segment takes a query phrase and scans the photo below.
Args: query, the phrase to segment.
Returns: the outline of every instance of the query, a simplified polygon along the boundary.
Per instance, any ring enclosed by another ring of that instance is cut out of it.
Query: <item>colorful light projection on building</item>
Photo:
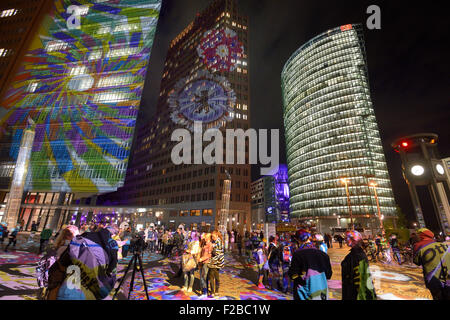
[[[240,43],[236,32],[228,28],[217,28],[205,32],[200,44],[197,48],[198,56],[202,58],[204,63],[211,72],[230,72],[235,70],[238,61],[244,52],[244,48],[241,42]]]
[[[100,2],[96,0],[75,1],[63,0],[54,0],[52,12],[46,17],[28,51],[10,89],[1,104],[0,111],[3,133],[11,136],[10,156],[15,160],[27,118],[32,118],[36,123],[36,135],[31,158],[31,174],[28,180],[28,189],[52,191],[111,192],[123,185],[133,133],[162,0],[108,0]],[[82,4],[79,29],[68,29],[68,6]]]
[[[269,176],[265,177],[265,186],[266,210],[267,220],[275,222],[290,222],[289,207],[290,200],[288,180],[288,167],[284,164],[280,164],[278,168],[273,171]]]
[[[289,195],[288,174],[288,170],[287,165],[281,164],[277,173],[273,176],[275,180],[275,190],[278,208],[280,212],[280,217],[282,222],[290,222],[289,209],[289,200],[290,196]]]
[[[173,90],[169,93],[168,102],[171,112],[171,118],[175,123],[183,126],[193,131],[194,121],[201,122],[209,128],[218,128],[224,126],[233,119],[233,110],[236,100],[236,96],[230,84],[226,78],[222,76],[214,75],[205,70],[200,70],[194,75],[192,80],[188,77],[182,79],[178,81]]]

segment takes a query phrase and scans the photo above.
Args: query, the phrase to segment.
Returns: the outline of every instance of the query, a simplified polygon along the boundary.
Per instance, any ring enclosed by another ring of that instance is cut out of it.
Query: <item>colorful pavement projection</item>
[[[23,251],[11,251],[6,253],[1,250],[0,255],[0,299],[25,300],[35,300],[38,287],[34,274],[35,270],[34,266],[39,257],[35,254]],[[407,266],[372,264],[371,269],[374,275],[376,289],[379,299],[388,300],[427,300],[432,298],[429,292],[424,286],[421,268],[414,266]],[[179,259],[164,259],[158,254],[145,254],[143,261],[149,296],[151,300],[167,300],[171,299],[184,300],[198,300],[200,295],[199,276],[197,271],[195,275],[194,292],[186,293],[180,290],[183,284],[183,277],[174,277],[178,271],[179,265]],[[226,255],[226,266],[220,271],[220,295],[219,300],[291,300],[292,296],[281,293],[275,290],[263,289],[258,289],[255,283],[257,277],[256,268],[249,268],[231,255]],[[348,252],[348,248],[333,248],[328,251],[332,260],[333,276],[329,282],[331,300],[341,300],[341,281],[340,262]],[[131,295],[131,299],[138,300],[146,299],[140,272],[136,276],[134,290]],[[126,259],[121,260],[118,269],[119,277],[121,277],[131,258],[130,254]],[[118,296],[119,299],[125,299],[129,286],[129,277]],[[131,271],[127,274],[131,277]],[[108,299],[112,299],[112,295]]]

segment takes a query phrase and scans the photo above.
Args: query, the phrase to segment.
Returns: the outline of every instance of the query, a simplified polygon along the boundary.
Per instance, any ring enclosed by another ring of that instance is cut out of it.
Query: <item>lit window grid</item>
[[[285,120],[286,130],[290,134],[286,134],[287,140],[287,149],[298,150],[302,148],[300,143],[298,142],[306,139],[304,138],[312,134],[305,133],[305,125],[309,125],[306,129],[312,130],[317,129],[316,132],[322,130],[327,127],[328,121],[323,121],[324,124],[319,128],[317,128],[317,124],[320,123],[320,116],[318,116],[319,111],[317,107],[310,110],[309,114],[313,114],[317,117],[314,121],[310,118],[305,121],[299,120],[299,115],[297,118],[289,119],[290,113],[294,113],[295,108],[289,109],[289,105],[285,105],[285,111]],[[372,173],[374,172],[379,179],[383,176],[389,178],[386,166],[384,160],[384,156],[382,147],[378,132],[375,118],[373,115],[373,110],[369,109],[371,111],[370,114],[365,121],[366,125],[366,134],[368,131],[368,137],[373,145],[375,141],[375,146],[371,146],[371,150],[366,150],[366,154],[371,154],[376,157],[381,159],[383,161],[378,161],[376,165],[379,169],[381,167],[385,170],[375,170],[371,169]],[[361,98],[365,97],[366,106],[371,107],[370,96],[367,87],[367,83],[365,82],[358,84],[358,80],[366,80],[361,76],[367,73],[363,71],[364,72],[358,72],[357,76],[351,77],[354,79],[349,79],[348,83],[358,86],[362,87],[364,95],[355,96],[361,100]],[[385,209],[389,212],[394,212],[395,209],[393,199],[392,192],[390,188],[390,183],[388,179],[386,179],[387,185],[385,189],[381,185],[376,189],[380,188],[380,200],[383,192],[387,194],[386,201],[383,200],[387,205]],[[311,75],[309,77],[318,80],[313,83],[313,85],[305,86],[305,88],[298,88],[299,80],[296,81],[295,84],[297,86],[296,90],[292,90],[293,94],[298,93],[298,90],[306,90],[320,83],[319,81],[328,79],[325,72]],[[298,183],[290,183],[291,191],[291,199],[297,200],[301,202],[303,193],[295,194],[305,190],[297,190],[296,185],[298,184],[307,183],[302,181],[303,179],[296,181]],[[288,163],[292,162],[289,168],[293,167],[291,171],[295,172],[294,174],[290,174],[290,181],[294,180],[299,173],[295,167],[295,164],[300,163],[299,158],[296,158],[299,161],[295,161],[295,159],[290,159],[293,157],[288,153]],[[285,103],[290,101],[285,97],[291,97],[292,95],[291,90],[286,90],[286,80],[290,78],[283,73],[283,87],[284,99]],[[335,89],[336,85],[340,85],[339,88],[346,90],[345,86],[341,83],[337,83],[334,87],[332,86],[327,88],[331,95],[333,93],[333,89]],[[350,135],[359,134],[363,134],[362,124],[354,127],[358,127],[360,132],[355,132]],[[291,142],[289,139],[290,136],[294,137],[296,143],[291,148],[290,144]],[[347,71],[357,71],[347,64],[342,64],[346,66]],[[335,180],[333,184],[337,184],[337,181],[341,176],[336,176],[330,175]],[[312,94],[323,97],[323,91],[319,91]],[[310,104],[313,104],[315,101],[309,95],[308,97],[307,97]],[[349,170],[345,170],[341,173],[345,172],[346,176],[351,176]],[[362,186],[362,189],[357,189],[361,192],[365,189],[369,190],[367,186]],[[361,57],[358,59],[354,59],[360,63],[365,60]],[[295,76],[297,74],[303,74],[300,72],[292,72],[292,76]],[[308,148],[309,141],[303,144],[305,148]],[[296,151],[296,156],[298,157],[301,152]],[[366,199],[373,199],[372,195],[371,195]],[[319,61],[316,65],[325,62],[323,61]],[[305,159],[302,154],[301,158],[303,163],[304,159]],[[366,158],[365,161],[370,163],[370,160]],[[364,208],[358,203],[356,203],[357,206]],[[307,172],[309,170],[305,170],[300,175]],[[333,57],[339,56],[339,54],[334,54]],[[293,124],[292,128],[289,127],[289,124]],[[369,165],[364,168],[369,170]],[[322,113],[329,110],[321,110]],[[309,149],[314,149],[314,147],[310,146]],[[319,147],[320,152],[324,151]],[[362,140],[363,145],[366,143]],[[333,45],[329,45],[330,49]],[[298,134],[299,130],[302,134]],[[320,141],[316,144],[320,145]],[[340,171],[337,171],[338,175],[339,175]],[[292,208],[296,208],[295,204]],[[336,148],[334,146],[329,148]],[[366,147],[362,149],[365,151]],[[323,101],[324,99],[329,97],[324,97]],[[326,104],[326,101],[322,102]],[[332,129],[327,131],[333,131]],[[381,153],[378,156],[377,153]],[[362,180],[368,180],[366,178]],[[315,203],[309,203],[311,205]],[[304,114],[305,110],[302,111]],[[305,65],[308,63],[306,61]],[[286,70],[290,68],[285,68]],[[315,161],[310,161],[313,163]],[[346,196],[344,198],[346,201]],[[372,211],[373,209],[368,210]],[[330,166],[328,163],[328,167]],[[326,212],[330,213],[329,211]]]

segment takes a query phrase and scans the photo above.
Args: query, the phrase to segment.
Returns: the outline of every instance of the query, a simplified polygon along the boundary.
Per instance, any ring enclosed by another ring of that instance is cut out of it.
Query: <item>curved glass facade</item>
[[[386,216],[395,214],[396,208],[379,133],[370,96],[365,51],[361,25],[346,25],[328,31],[312,39],[297,50],[286,63],[282,72],[282,81],[284,117],[290,192],[290,211],[292,217],[301,219],[340,216],[348,217],[349,210],[345,185],[341,182],[341,178],[347,178],[353,218],[375,216],[377,212],[377,208],[374,188],[369,186],[369,182],[375,182],[381,213]]]

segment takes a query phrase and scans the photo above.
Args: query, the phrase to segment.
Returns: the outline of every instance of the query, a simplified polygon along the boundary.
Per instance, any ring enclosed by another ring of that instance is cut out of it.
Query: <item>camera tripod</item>
[[[130,296],[132,291],[133,291],[135,275],[137,268],[138,268],[137,263],[139,263],[139,268],[142,278],[147,300],[149,300],[148,290],[147,287],[144,273],[142,265],[141,252],[135,252],[134,251],[133,256],[128,265],[123,276],[119,285],[116,289],[112,299],[113,301],[123,284],[125,280],[129,270],[133,264],[133,268],[131,281],[128,293],[128,300],[130,300]]]

